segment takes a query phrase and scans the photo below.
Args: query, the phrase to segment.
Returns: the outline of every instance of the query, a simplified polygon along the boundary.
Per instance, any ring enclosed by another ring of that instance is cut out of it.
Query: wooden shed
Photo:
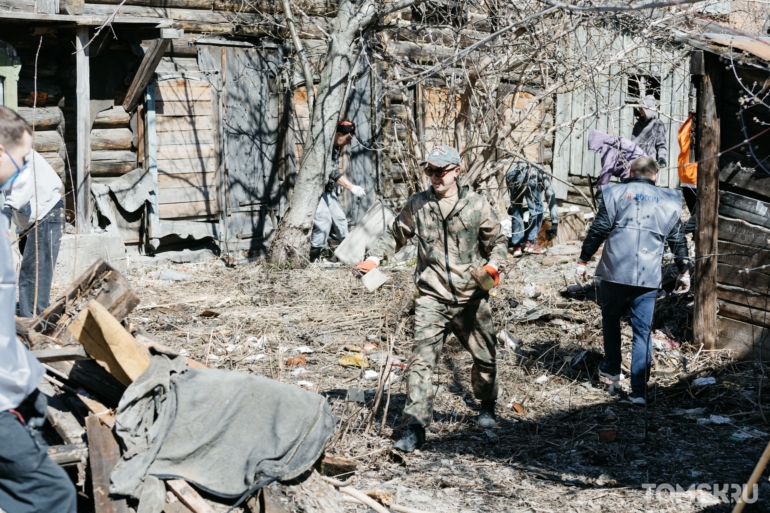
[[[699,91],[695,135],[698,169],[698,195],[696,245],[694,333],[694,341],[708,349],[728,349],[738,358],[767,356],[770,352],[770,209],[770,108],[763,102],[770,82],[770,38],[750,38],[728,34],[704,34],[697,40],[687,40],[697,49],[692,53],[691,70]]]

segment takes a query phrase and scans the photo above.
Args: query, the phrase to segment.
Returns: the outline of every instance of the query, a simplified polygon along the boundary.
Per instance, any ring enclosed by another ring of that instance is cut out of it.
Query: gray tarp
[[[180,478],[214,494],[225,497],[238,497],[258,481],[272,477],[284,480],[295,478],[311,467],[320,456],[335,428],[336,420],[327,401],[320,395],[263,377],[225,370],[200,370],[188,368],[180,356],[153,353],[149,367],[124,393],[117,410],[116,431],[127,449],[112,474],[110,492],[140,498],[139,513],[162,511],[165,492],[159,478]]]

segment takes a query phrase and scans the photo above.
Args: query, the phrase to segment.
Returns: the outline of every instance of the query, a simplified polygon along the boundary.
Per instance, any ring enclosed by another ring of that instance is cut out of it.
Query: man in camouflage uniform
[[[488,300],[488,291],[499,283],[498,266],[506,261],[507,242],[495,213],[486,199],[466,186],[460,187],[457,181],[461,163],[458,152],[449,146],[439,146],[430,152],[424,165],[433,186],[411,197],[404,208],[370,252],[368,258],[355,267],[363,273],[371,271],[384,259],[390,258],[413,237],[417,237],[418,261],[415,272],[415,282],[419,295],[415,302],[415,342],[407,373],[407,403],[404,411],[405,435],[393,445],[397,449],[411,453],[425,442],[425,429],[432,419],[434,394],[431,379],[446,337],[451,330],[473,358],[471,380],[475,397],[481,401],[481,410],[478,421],[480,427],[493,427],[495,423],[495,401],[497,396],[494,328]]]

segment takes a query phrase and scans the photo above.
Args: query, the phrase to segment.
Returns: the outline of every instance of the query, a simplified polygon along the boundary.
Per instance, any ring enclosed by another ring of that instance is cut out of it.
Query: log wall
[[[765,109],[754,107],[745,109],[741,122],[740,101],[745,92],[736,81],[732,70],[726,68],[721,77],[721,149],[719,183],[718,256],[717,273],[718,327],[717,348],[731,350],[739,357],[758,357],[761,353],[766,359],[770,354],[770,264],[770,171],[758,163],[770,158],[770,133],[752,139],[751,147],[738,145],[743,140],[761,132],[770,120]],[[757,80],[768,80],[770,73],[739,67],[738,72],[744,84]],[[725,151],[736,146],[740,147],[730,151]]]

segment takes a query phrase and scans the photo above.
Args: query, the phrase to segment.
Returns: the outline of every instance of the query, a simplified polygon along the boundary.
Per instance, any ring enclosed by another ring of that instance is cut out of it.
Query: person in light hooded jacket
[[[14,315],[16,287],[8,218],[0,214],[0,510],[15,513],[76,513],[76,490],[65,471],[51,460],[47,453],[47,446],[38,430],[46,420],[47,398],[37,388],[44,374],[44,368],[16,337]],[[0,106],[0,191],[7,191],[19,177],[24,178],[31,155],[32,141],[32,128],[17,114],[6,107]]]
[[[653,95],[648,95],[640,102],[646,107],[640,107],[636,109],[638,118],[632,130],[632,141],[644,151],[648,157],[652,158],[661,168],[667,166],[668,150],[666,143],[666,129],[664,123],[658,118],[656,110],[658,105]]]

